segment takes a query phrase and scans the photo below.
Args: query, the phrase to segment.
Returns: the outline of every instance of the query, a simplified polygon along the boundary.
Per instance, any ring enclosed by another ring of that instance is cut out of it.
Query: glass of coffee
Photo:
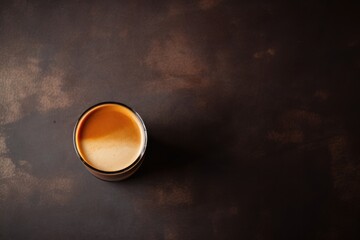
[[[103,180],[112,181],[122,180],[130,176],[135,173],[142,163],[147,144],[147,132],[144,123],[139,114],[129,107],[121,103],[113,102],[104,102],[95,105],[86,110],[80,117],[77,122],[74,129],[73,136],[74,147],[77,154],[87,169],[95,176]]]

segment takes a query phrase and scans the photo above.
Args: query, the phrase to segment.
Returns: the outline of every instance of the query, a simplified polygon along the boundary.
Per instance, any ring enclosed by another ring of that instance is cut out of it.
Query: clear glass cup
[[[125,179],[129,177],[137,171],[143,161],[148,139],[146,127],[142,119],[138,113],[131,108],[124,104],[116,102],[102,102],[89,108],[81,115],[76,123],[73,133],[73,142],[76,153],[89,172],[100,179],[108,181],[116,181]],[[128,155],[130,143],[135,150],[132,155]],[[127,152],[122,155],[122,149]],[[128,133],[134,136],[127,136]],[[137,139],[135,143],[133,139]],[[140,145],[136,146],[137,142]],[[131,140],[132,142],[126,142]]]

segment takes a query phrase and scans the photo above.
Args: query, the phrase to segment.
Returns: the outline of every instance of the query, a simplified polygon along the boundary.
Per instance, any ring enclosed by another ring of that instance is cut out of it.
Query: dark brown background
[[[357,5],[342,1],[302,1],[298,3],[206,0],[192,1],[32,1],[19,0],[0,2],[0,239],[312,239],[359,239],[360,233],[359,90],[359,9]],[[77,158],[72,145],[72,130],[78,116],[88,107],[102,101],[118,101],[130,105],[142,115],[150,135],[147,158],[138,173],[127,181],[116,183],[103,182],[90,175]]]

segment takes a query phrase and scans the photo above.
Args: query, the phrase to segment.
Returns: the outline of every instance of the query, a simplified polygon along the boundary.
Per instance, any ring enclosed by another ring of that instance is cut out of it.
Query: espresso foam
[[[76,132],[76,142],[79,153],[83,159],[85,161],[94,168],[104,171],[109,171],[109,172],[121,170],[131,165],[140,155],[144,145],[144,130],[141,122],[134,113],[127,108],[120,105],[110,103],[95,107],[84,115],[79,122]]]

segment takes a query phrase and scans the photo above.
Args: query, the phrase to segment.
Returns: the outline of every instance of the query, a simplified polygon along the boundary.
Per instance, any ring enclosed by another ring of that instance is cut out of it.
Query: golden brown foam
[[[120,105],[110,103],[97,106],[89,111],[80,119],[76,132],[76,143],[78,151],[81,156],[88,164],[97,169],[111,172],[123,169],[131,165],[140,155],[143,148],[145,139],[144,134],[144,130],[142,124],[136,115],[129,109]]]

